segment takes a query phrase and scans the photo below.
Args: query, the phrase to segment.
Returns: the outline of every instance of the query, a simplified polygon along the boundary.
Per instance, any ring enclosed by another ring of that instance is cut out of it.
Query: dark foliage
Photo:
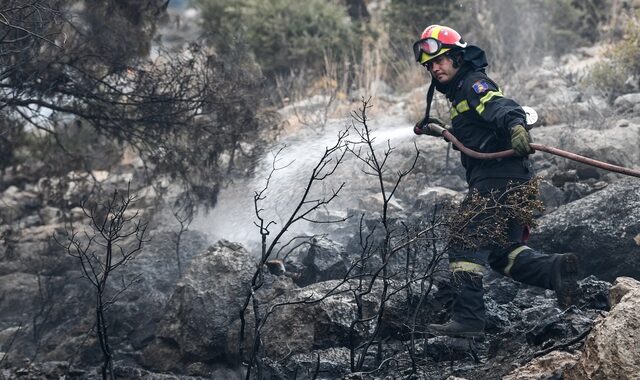
[[[257,115],[261,74],[242,47],[230,46],[228,55],[222,58],[194,43],[187,50],[177,53],[166,52],[152,43],[156,23],[163,14],[168,2],[164,0],[150,0],[132,3],[114,0],[92,4],[75,1],[40,0],[36,1],[13,0],[3,3],[0,13],[4,22],[0,23],[0,98],[1,144],[12,148],[3,153],[2,167],[14,165],[28,159],[45,161],[50,171],[102,168],[109,159],[116,161],[125,146],[131,147],[144,159],[149,181],[168,175],[191,191],[196,197],[214,202],[222,178],[239,163],[238,158],[250,154],[240,143],[247,137],[255,138],[260,127]],[[34,150],[44,154],[31,155]]]

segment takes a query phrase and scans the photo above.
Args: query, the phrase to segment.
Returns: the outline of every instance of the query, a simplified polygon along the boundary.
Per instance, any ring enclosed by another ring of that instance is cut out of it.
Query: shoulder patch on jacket
[[[478,94],[481,94],[489,90],[490,86],[485,80],[477,80],[472,86],[473,90]]]

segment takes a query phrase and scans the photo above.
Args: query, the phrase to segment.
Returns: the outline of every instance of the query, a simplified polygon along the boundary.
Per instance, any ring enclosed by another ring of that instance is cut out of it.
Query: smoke
[[[587,0],[579,2],[571,0],[469,0],[459,2],[453,14],[449,15],[447,22],[462,34],[466,41],[482,48],[487,52],[491,69],[502,74],[513,73],[523,68],[539,65],[546,56],[558,56],[578,47],[592,44],[600,38],[603,29],[611,17],[611,7],[608,0]]]
[[[262,157],[256,164],[255,176],[249,179],[236,181],[220,193],[216,207],[209,212],[196,217],[191,228],[204,232],[212,242],[223,239],[241,243],[251,251],[258,252],[261,238],[258,227],[253,223],[257,221],[253,195],[265,186],[266,178],[271,170],[274,158],[273,154],[281,145],[285,146],[278,156],[277,166],[283,168],[274,172],[264,200],[259,205],[263,210],[262,215],[266,221],[275,221],[270,231],[277,231],[289,217],[295,205],[299,202],[312,170],[324,152],[325,148],[335,144],[338,131],[343,130],[348,120],[333,120],[327,124],[326,128],[321,132],[309,129],[283,139],[280,144]],[[333,176],[315,184],[310,199],[316,199],[329,194],[344,182],[346,183],[339,196],[325,211],[329,215],[346,215],[347,208],[354,207],[376,184],[374,178],[363,173],[362,164],[348,153],[345,159]],[[393,146],[412,143],[414,136],[412,127],[402,118],[396,116],[370,121],[376,146],[381,149],[387,147],[387,140]],[[292,228],[288,235],[313,235],[322,230],[322,226],[301,221]],[[393,157],[388,164],[393,168]],[[355,139],[355,132],[350,135]]]

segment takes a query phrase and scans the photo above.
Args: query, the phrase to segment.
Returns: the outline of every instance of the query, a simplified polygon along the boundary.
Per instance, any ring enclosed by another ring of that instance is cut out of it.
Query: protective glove
[[[426,122],[424,118],[414,126],[414,132],[416,135],[420,135],[424,134],[432,136],[441,137],[441,135],[436,132],[431,130],[428,126],[428,124],[435,124],[447,129],[451,128],[439,119],[434,117],[430,117]]]
[[[516,125],[511,128],[511,143],[512,147],[518,155],[523,156],[534,153],[534,149],[530,145],[530,138],[528,133],[524,126],[520,125]]]

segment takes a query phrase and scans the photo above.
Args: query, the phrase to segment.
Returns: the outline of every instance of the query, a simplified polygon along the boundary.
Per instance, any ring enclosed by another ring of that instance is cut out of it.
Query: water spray
[[[610,171],[640,178],[640,170],[633,169],[611,164],[560,149],[535,143],[529,144],[534,150],[543,151],[555,155],[579,162],[592,166]],[[460,151],[469,156],[478,159],[495,159],[509,157],[516,155],[516,152],[512,149],[489,153],[478,152],[466,147],[454,136],[445,128],[435,124],[428,124],[428,128],[442,136],[453,143]]]

